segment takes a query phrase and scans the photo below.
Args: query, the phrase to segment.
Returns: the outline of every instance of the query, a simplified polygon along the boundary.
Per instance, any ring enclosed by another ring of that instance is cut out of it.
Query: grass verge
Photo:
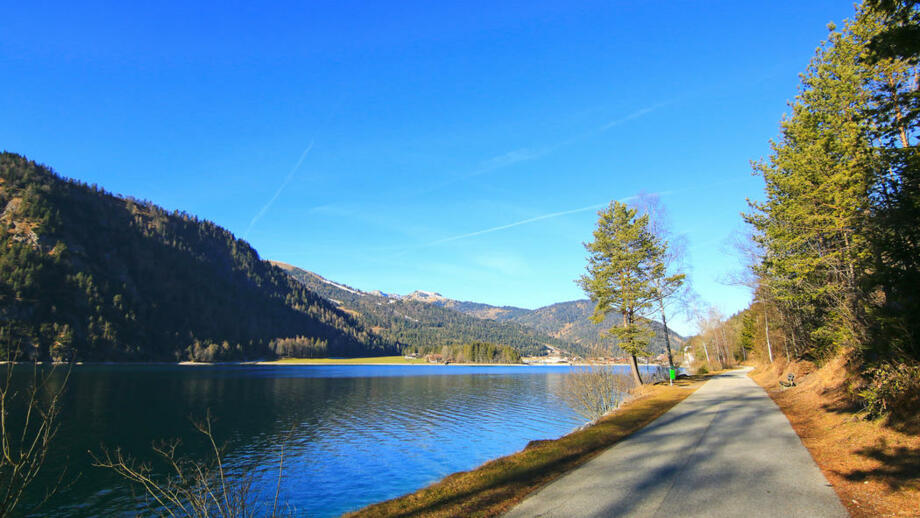
[[[691,394],[705,378],[699,377],[680,381],[674,386],[660,385],[643,387],[641,394],[613,413],[592,426],[555,440],[533,441],[522,451],[488,462],[473,470],[450,475],[438,482],[411,494],[370,506],[345,516],[354,517],[436,516],[441,517],[496,516],[508,510],[530,493],[589,460],[654,420]]]
[[[851,515],[855,517],[896,516],[920,516],[920,437],[916,432],[916,423],[895,423],[863,420],[847,391],[848,369],[845,356],[840,356],[819,368],[808,362],[785,363],[781,360],[772,366],[759,366],[750,376],[764,388],[784,413]],[[778,382],[795,373],[797,387],[781,390]]]

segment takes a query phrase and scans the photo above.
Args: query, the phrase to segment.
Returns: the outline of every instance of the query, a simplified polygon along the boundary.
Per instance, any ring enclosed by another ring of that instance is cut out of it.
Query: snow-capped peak
[[[405,299],[414,300],[431,303],[443,301],[448,300],[440,294],[435,292],[431,292],[419,290],[417,290],[401,298]]]

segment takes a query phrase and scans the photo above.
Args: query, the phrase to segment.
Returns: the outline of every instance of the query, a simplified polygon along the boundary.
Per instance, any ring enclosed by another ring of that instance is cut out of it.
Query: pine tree
[[[920,191],[920,4],[914,0],[869,0],[869,14],[881,17],[882,28],[868,43],[869,53],[864,62],[879,71],[870,85],[874,93],[874,102],[863,114],[873,123],[873,140],[880,159],[873,194],[875,206],[871,238],[876,259],[870,284],[878,288],[877,305],[872,308],[874,353],[881,357],[908,356],[920,360],[920,323],[916,317],[920,309]]]
[[[612,327],[606,332],[618,339],[617,345],[631,356],[633,377],[637,384],[643,383],[638,368],[637,356],[649,356],[648,346],[652,333],[644,316],[652,310],[659,297],[654,282],[665,275],[665,269],[662,259],[666,249],[648,229],[649,215],[638,215],[638,211],[618,202],[614,202],[605,210],[600,212],[593,242],[584,244],[589,253],[587,272],[578,281],[595,305],[592,322],[601,323],[607,314],[614,311],[622,313],[622,325]]]
[[[871,262],[871,249],[866,230],[871,209],[871,192],[878,160],[869,136],[870,125],[861,112],[872,100],[872,94],[866,86],[876,71],[864,62],[866,43],[879,29],[878,22],[861,14],[841,32],[832,30],[828,41],[821,45],[803,77],[801,90],[792,106],[792,115],[782,122],[782,138],[771,146],[773,152],[768,161],[755,163],[754,168],[766,181],[766,202],[752,204],[755,213],[747,215],[766,254],[760,271],[768,280],[772,293],[783,312],[793,315],[789,332],[818,358],[828,356],[841,346],[865,343],[865,295],[861,287],[861,274]]]

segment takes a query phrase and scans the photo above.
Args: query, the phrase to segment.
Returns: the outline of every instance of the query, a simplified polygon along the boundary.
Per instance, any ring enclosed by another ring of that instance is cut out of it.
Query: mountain
[[[601,336],[602,331],[618,324],[620,315],[610,314],[601,325],[589,321],[594,305],[587,299],[559,303],[533,310],[510,306],[493,306],[487,304],[449,299],[436,292],[416,291],[407,295],[387,294],[377,290],[366,292],[326,279],[318,274],[283,263],[272,261],[275,265],[287,271],[312,291],[325,297],[388,339],[404,346],[417,347],[428,347],[481,341],[512,346],[526,354],[543,354],[546,345],[584,356],[624,354],[615,345],[615,339]],[[665,352],[663,325],[653,320],[650,324],[655,334],[648,349],[655,355]],[[669,331],[673,350],[679,347],[686,340],[674,331]]]
[[[532,310],[511,306],[494,306],[482,303],[452,300],[436,294],[439,297],[431,302],[442,307],[455,310],[477,318],[507,323],[516,323],[558,339],[568,344],[568,349],[590,356],[603,355],[620,355],[624,353],[615,345],[615,338],[601,336],[604,330],[620,324],[621,315],[617,313],[610,313],[601,324],[595,324],[588,319],[593,313],[594,305],[586,299],[558,303]],[[654,334],[649,345],[649,351],[656,355],[666,352],[663,326],[658,321],[649,321]],[[669,328],[672,350],[681,346],[686,339]]]
[[[624,353],[615,345],[615,338],[601,336],[603,331],[619,324],[622,316],[617,313],[610,313],[601,324],[595,324],[588,319],[593,313],[594,305],[586,299],[558,303],[532,310],[510,306],[496,306],[480,303],[454,300],[442,297],[432,303],[443,307],[456,310],[477,318],[494,320],[509,323],[517,323],[568,343],[570,350],[578,350],[580,354],[591,356],[600,355],[620,355]],[[649,351],[656,355],[666,352],[663,326],[658,321],[651,321],[650,325],[654,333],[649,346]],[[686,339],[669,328],[672,351],[683,345]]]
[[[560,340],[569,345],[563,347],[587,356],[624,354],[615,344],[615,338],[601,336],[604,330],[620,324],[622,316],[617,313],[610,313],[601,324],[595,324],[588,319],[593,314],[594,306],[589,300],[585,299],[558,303],[532,310],[511,306],[494,306],[482,303],[452,300],[435,293],[436,297],[431,303],[446,308],[455,310],[477,318],[519,324]],[[654,334],[649,345],[649,349],[654,355],[663,354],[666,350],[663,326],[658,321],[649,321]],[[680,348],[686,339],[669,328],[672,350]]]
[[[437,303],[448,300],[438,293],[418,290],[404,296],[390,295],[391,298],[400,298],[404,300],[410,300],[429,303]]]
[[[20,345],[27,355],[36,358],[133,361],[144,360],[171,361],[184,359],[235,360],[290,355],[367,355],[396,353],[396,347],[360,324],[355,318],[262,259],[250,245],[214,223],[180,212],[169,212],[146,201],[111,195],[98,187],[60,177],[49,169],[18,155],[4,152],[0,156],[0,345]]]
[[[466,301],[458,301],[444,298],[443,300],[435,303],[441,306],[459,311],[477,318],[504,321],[513,320],[517,317],[523,316],[531,312],[531,310],[510,306],[494,306],[481,303]]]
[[[479,318],[451,308],[454,302],[436,293],[417,291],[405,296],[386,294],[378,291],[366,292],[326,279],[318,274],[279,262],[272,263],[285,270],[308,289],[325,297],[344,311],[352,315],[366,327],[400,346],[417,349],[483,342],[513,347],[523,355],[542,355],[548,346],[584,354],[580,347],[514,322],[503,322]]]
[[[611,345],[616,343],[614,338],[600,336],[603,331],[621,323],[622,316],[618,313],[610,313],[601,324],[595,324],[588,319],[593,313],[594,305],[591,301],[584,299],[550,305],[514,316],[510,320],[549,335],[581,346],[590,350],[608,351],[618,355],[623,353]],[[664,328],[659,321],[651,321],[650,325],[654,334],[648,349],[655,355],[666,352]],[[677,351],[686,339],[669,328],[669,333],[672,350]]]
[[[459,301],[447,298],[436,292],[417,290],[407,295],[387,294],[377,289],[366,293],[368,294],[398,300],[409,300],[428,303],[461,312],[480,319],[504,321],[527,313],[532,310],[509,306],[499,307],[481,303],[466,301]],[[332,281],[324,281],[330,283]]]

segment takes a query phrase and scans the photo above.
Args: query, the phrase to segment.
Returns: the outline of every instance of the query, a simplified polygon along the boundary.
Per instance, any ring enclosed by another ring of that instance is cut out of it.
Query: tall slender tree
[[[674,364],[667,319],[667,311],[672,303],[686,300],[686,266],[686,251],[685,240],[680,236],[675,236],[671,228],[670,221],[666,209],[657,195],[642,194],[634,204],[641,214],[646,214],[649,218],[649,228],[651,232],[665,248],[662,258],[664,269],[661,275],[654,278],[652,282],[657,292],[657,308],[660,315],[664,332],[666,349],[670,368],[674,368]]]
[[[609,312],[619,312],[622,316],[622,325],[612,327],[606,332],[618,339],[617,345],[630,355],[633,379],[638,384],[642,383],[637,357],[649,355],[647,347],[652,335],[645,316],[654,309],[659,296],[654,280],[665,275],[665,266],[662,259],[667,249],[650,231],[648,214],[639,215],[637,210],[619,202],[613,202],[607,209],[599,212],[599,219],[594,234],[594,242],[584,244],[589,253],[587,271],[578,282],[596,305],[591,320],[596,323],[601,323]]]

